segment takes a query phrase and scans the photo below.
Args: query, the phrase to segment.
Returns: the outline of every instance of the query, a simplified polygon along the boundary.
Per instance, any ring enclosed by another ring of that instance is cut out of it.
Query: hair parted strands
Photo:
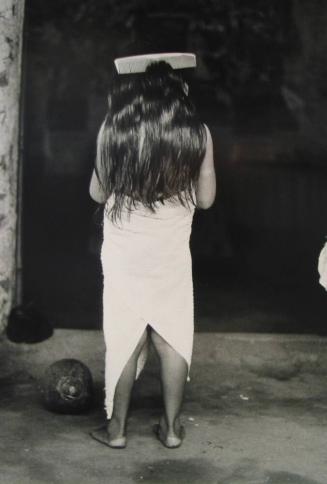
[[[160,202],[168,198],[174,197],[184,205],[195,202],[193,192],[194,185],[198,179],[201,163],[204,157],[206,144],[206,131],[204,126],[198,119],[193,105],[187,95],[182,77],[165,62],[157,62],[150,65],[144,74],[119,75],[114,81],[108,99],[108,112],[98,134],[97,149],[96,172],[101,186],[107,197],[113,196],[113,203],[108,214],[115,220],[119,219],[123,208],[130,210],[139,202],[154,212]]]

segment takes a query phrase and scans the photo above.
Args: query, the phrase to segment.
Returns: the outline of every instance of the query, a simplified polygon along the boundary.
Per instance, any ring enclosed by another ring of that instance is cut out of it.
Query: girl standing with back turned
[[[195,56],[191,54],[159,54],[118,59],[115,62],[118,72],[130,72],[117,75],[108,98],[108,112],[98,134],[96,166],[91,179],[90,194],[95,201],[105,204],[101,258],[104,278],[103,297],[103,328],[106,347],[105,374],[106,409],[108,421],[106,427],[91,434],[95,439],[113,448],[126,447],[126,423],[132,386],[144,366],[149,342],[153,344],[160,358],[164,412],[155,428],[155,433],[164,446],[171,448],[180,447],[184,436],[184,429],[179,419],[185,384],[190,369],[193,341],[193,299],[192,266],[189,244],[194,207],[209,208],[215,199],[216,185],[211,134],[207,127],[201,123],[188,96],[188,87],[182,78],[180,68],[195,66]]]

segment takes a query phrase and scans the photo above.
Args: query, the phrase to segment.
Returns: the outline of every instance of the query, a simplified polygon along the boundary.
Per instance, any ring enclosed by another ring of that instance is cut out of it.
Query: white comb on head
[[[158,54],[151,54],[132,56],[128,57],[118,58],[114,61],[118,74],[123,74],[140,73],[145,71],[149,64],[156,62],[164,61],[168,63],[173,69],[177,69],[192,68],[196,67],[196,58],[195,54],[189,53],[160,53]]]

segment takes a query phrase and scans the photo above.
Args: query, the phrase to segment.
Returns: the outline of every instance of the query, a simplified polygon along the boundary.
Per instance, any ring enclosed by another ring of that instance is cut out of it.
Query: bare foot
[[[161,417],[159,423],[154,426],[153,429],[154,432],[159,441],[166,447],[170,449],[174,449],[180,447],[185,436],[185,431],[184,427],[180,423],[179,417],[175,422],[174,429],[168,429],[167,423],[164,417]]]
[[[126,447],[127,440],[123,431],[119,427],[118,423],[111,419],[107,425],[95,430],[90,433],[91,437],[103,444],[115,449],[121,449]]]

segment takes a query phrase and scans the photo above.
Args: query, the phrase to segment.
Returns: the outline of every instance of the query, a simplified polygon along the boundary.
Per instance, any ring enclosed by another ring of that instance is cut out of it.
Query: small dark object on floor
[[[52,364],[45,372],[41,386],[41,390],[44,404],[47,409],[58,413],[71,414],[77,414],[88,410],[92,404],[93,394],[93,381],[91,373],[87,366],[78,360],[72,359],[63,359]]]
[[[16,307],[11,310],[9,317],[8,325],[6,329],[6,333],[9,340],[16,343],[37,343],[45,340],[52,336],[53,332],[53,327],[47,320],[35,307],[32,303],[21,305]]]

